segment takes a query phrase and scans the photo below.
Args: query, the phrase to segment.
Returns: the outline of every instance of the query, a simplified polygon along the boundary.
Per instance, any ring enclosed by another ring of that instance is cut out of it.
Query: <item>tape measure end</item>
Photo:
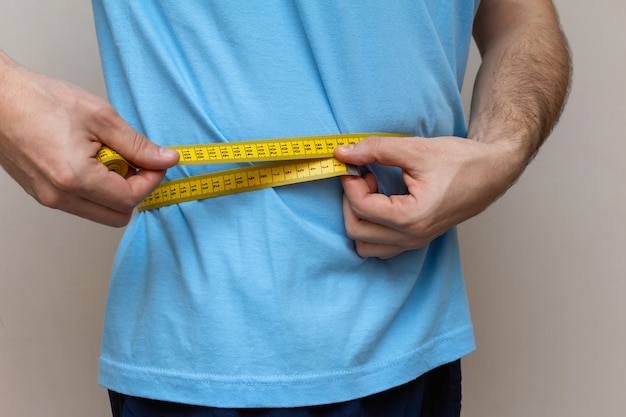
[[[346,171],[347,175],[356,176],[360,176],[361,174],[358,166],[350,164],[346,164]]]
[[[127,178],[136,173],[137,169],[118,153],[104,144],[96,155],[96,160],[103,164],[111,171],[125,178]]]

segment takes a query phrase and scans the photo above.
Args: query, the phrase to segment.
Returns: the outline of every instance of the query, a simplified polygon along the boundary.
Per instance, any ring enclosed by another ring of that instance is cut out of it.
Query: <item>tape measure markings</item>
[[[291,164],[283,162],[270,163],[261,165],[256,165],[183,178],[163,183],[144,200],[138,207],[138,211],[144,211],[179,203],[205,198],[221,196],[245,191],[249,191],[335,177],[341,175],[358,175],[358,168],[343,163],[334,158],[310,160]]]
[[[332,157],[335,147],[354,144],[371,135],[355,134],[345,134],[343,135],[334,135],[288,138],[250,141],[174,146],[167,147],[177,151],[180,156],[179,164],[183,165],[198,164],[244,162],[255,162],[318,158]],[[376,134],[380,135],[390,135],[386,134]]]
[[[105,146],[102,146],[96,155],[96,159],[107,167],[111,171],[115,172],[123,177],[127,176],[133,167],[125,158],[115,151]]]
[[[182,202],[215,197],[224,195],[346,175],[358,175],[358,168],[343,163],[333,157],[334,149],[338,146],[355,144],[369,136],[398,136],[397,134],[381,133],[359,133],[355,134],[341,134],[220,143],[173,146],[167,146],[180,154],[179,165],[240,163],[253,162],[272,162],[178,179],[162,183],[137,207],[141,211],[148,210]],[[97,160],[104,164],[111,170],[125,177],[135,168],[118,153],[104,145],[96,155]]]

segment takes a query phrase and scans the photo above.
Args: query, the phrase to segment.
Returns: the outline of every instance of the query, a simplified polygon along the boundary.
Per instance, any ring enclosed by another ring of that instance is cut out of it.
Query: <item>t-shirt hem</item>
[[[100,359],[100,370],[99,381],[101,385],[114,391],[134,396],[195,405],[229,408],[294,407],[335,403],[363,397],[404,384],[437,367],[463,357],[476,349],[471,325],[432,340],[418,349],[400,356],[350,370],[293,375],[229,376],[216,374],[182,373],[172,370],[137,366],[117,361],[103,354]]]

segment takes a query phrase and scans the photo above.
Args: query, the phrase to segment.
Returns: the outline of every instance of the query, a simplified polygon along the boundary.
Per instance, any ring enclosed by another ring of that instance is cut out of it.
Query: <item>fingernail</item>
[[[164,156],[162,157],[170,158],[175,156],[179,154],[178,153],[176,150],[169,148],[164,147],[160,147],[159,150],[160,155]]]
[[[343,145],[338,147],[337,149],[338,149],[342,152],[349,152],[354,150],[355,149],[355,145],[353,144],[349,144],[351,145]]]

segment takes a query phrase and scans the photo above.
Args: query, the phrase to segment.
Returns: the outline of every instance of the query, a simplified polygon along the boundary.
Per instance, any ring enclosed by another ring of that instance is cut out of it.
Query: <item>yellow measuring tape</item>
[[[179,165],[240,163],[255,162],[272,162],[184,178],[162,183],[137,208],[142,211],[189,201],[210,198],[230,194],[316,180],[344,175],[358,175],[358,168],[345,164],[333,157],[334,149],[338,146],[354,144],[369,136],[399,136],[394,134],[378,133],[364,133],[360,134],[342,134],[234,142],[203,144],[179,146],[169,146],[180,154]],[[111,170],[125,177],[134,169],[120,154],[104,145],[95,157]]]

